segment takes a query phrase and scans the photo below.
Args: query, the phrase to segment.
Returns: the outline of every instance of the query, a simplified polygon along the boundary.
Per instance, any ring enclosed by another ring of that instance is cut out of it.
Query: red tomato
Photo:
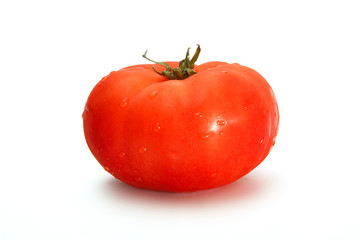
[[[271,87],[261,75],[252,69],[241,65],[222,62],[210,62],[192,67],[187,54],[187,68],[196,71],[189,74],[183,69],[181,75],[190,75],[185,79],[167,79],[178,75],[171,71],[178,69],[179,62],[167,62],[171,70],[160,75],[152,69],[153,64],[136,65],[112,72],[101,80],[93,89],[87,101],[83,115],[84,130],[87,143],[92,153],[105,170],[122,181],[136,187],[155,190],[178,192],[208,189],[224,185],[233,182],[251,171],[263,161],[274,144],[278,129],[279,117],[277,102]],[[160,65],[155,65],[157,70],[164,67]],[[198,47],[196,59],[200,51]]]

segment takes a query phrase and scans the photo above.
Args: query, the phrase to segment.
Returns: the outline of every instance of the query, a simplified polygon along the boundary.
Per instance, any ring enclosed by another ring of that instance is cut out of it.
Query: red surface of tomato
[[[279,122],[279,116],[277,102],[273,92],[266,80],[257,72],[244,66],[222,62],[209,62],[197,66],[193,64],[200,51],[198,47],[196,57],[190,60],[187,53],[185,60],[187,68],[178,74],[174,74],[180,62],[167,62],[169,68],[161,75],[154,71],[153,64],[136,65],[112,72],[101,80],[93,89],[87,101],[83,115],[84,132],[88,146],[97,160],[110,174],[124,182],[140,188],[174,192],[193,191],[213,188],[233,182],[251,171],[263,161],[274,144]],[[188,77],[184,79],[167,79],[178,75]],[[165,67],[155,64],[157,70]]]

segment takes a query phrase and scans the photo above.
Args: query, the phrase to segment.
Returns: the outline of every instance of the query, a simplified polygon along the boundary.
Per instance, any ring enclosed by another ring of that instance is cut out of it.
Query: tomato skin
[[[153,71],[152,64],[131,66],[112,73],[102,79],[93,89],[87,101],[83,115],[84,132],[87,143],[94,156],[105,169],[115,177],[124,182],[136,187],[148,189],[175,192],[194,191],[213,188],[233,182],[251,171],[265,159],[275,142],[279,121],[279,113],[275,95],[266,80],[256,71],[238,64],[230,64],[222,62],[210,62],[195,67],[196,74],[184,80],[169,80]],[[177,67],[179,62],[168,62],[171,67]],[[157,70],[162,68],[156,65]]]

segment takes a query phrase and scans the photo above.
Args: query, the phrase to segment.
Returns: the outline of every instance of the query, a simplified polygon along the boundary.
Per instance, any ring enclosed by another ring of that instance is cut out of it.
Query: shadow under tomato
[[[152,206],[171,207],[175,206],[194,207],[213,205],[214,206],[227,205],[232,203],[236,204],[240,204],[248,202],[260,197],[265,197],[276,185],[276,178],[257,171],[257,173],[251,173],[232,183],[224,186],[208,190],[204,190],[195,192],[177,193],[154,191],[136,188],[128,185],[114,178],[106,179],[101,186],[107,197],[111,198],[115,201],[124,202],[122,201],[130,202],[133,204],[143,204]]]

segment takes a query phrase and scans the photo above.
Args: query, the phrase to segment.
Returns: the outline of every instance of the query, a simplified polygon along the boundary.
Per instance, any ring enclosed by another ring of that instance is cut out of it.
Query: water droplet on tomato
[[[227,121],[225,120],[217,120],[216,124],[217,122],[217,125],[222,126],[226,125],[227,123]]]
[[[264,142],[264,138],[261,138],[260,140],[260,144],[262,144]]]
[[[129,101],[130,100],[126,97],[124,98],[123,98],[120,105],[122,106],[120,107],[126,107],[128,105]]]
[[[211,132],[204,134],[202,138],[207,139],[214,135],[214,132]]]
[[[160,123],[159,122],[155,123],[155,124],[152,129],[153,129],[154,132],[158,132],[160,129]]]
[[[154,98],[158,93],[158,89],[154,90],[151,92],[149,96],[150,98]]]
[[[198,112],[194,114],[196,116],[202,118],[204,116],[200,113]]]
[[[98,153],[103,152],[103,148],[100,148],[98,149],[97,150]]]
[[[136,176],[138,177],[135,177],[135,181],[141,183],[139,182],[143,182],[143,180],[140,176]]]
[[[118,154],[119,158],[123,158],[125,155],[125,153],[123,152],[121,152]]]
[[[220,136],[224,136],[224,134],[221,130],[219,133]]]
[[[89,108],[86,106],[85,105],[84,110],[82,114],[82,118],[84,118],[84,115],[89,112],[90,112]]]
[[[275,144],[276,138],[274,138],[272,144],[273,147]]]
[[[148,150],[145,146],[141,146],[143,147],[140,147],[138,151],[140,151],[138,152],[142,154],[147,152]]]
[[[221,71],[221,73],[224,73],[225,74],[229,72],[225,71]]]
[[[116,174],[114,173],[116,172],[112,171],[109,167],[104,167],[105,170],[112,175]]]

